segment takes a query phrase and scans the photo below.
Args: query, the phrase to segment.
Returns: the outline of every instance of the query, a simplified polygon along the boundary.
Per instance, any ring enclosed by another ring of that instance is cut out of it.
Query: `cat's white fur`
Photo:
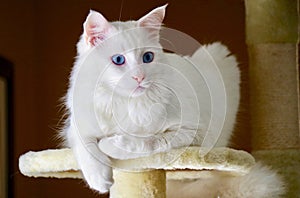
[[[174,198],[241,198],[280,198],[284,193],[284,185],[280,177],[276,173],[275,171],[259,163],[257,163],[247,175],[240,177],[225,177],[221,175],[216,177],[194,180],[189,180],[181,181],[171,180],[167,182],[167,197]]]
[[[69,112],[69,118],[62,135],[66,140],[66,144],[72,148],[85,179],[91,188],[103,193],[108,191],[112,183],[112,174],[110,164],[110,157],[122,159],[139,157],[179,147],[192,145],[201,145],[205,137],[205,146],[227,146],[233,129],[239,102],[239,91],[240,75],[236,60],[222,44],[216,43],[201,47],[190,57],[184,57],[174,54],[164,53],[159,42],[159,30],[165,14],[166,5],[155,9],[137,21],[119,22],[108,22],[99,12],[91,11],[84,24],[84,31],[77,45],[78,56],[73,68],[70,80],[70,86],[66,98],[66,106]],[[111,57],[116,54],[124,54],[126,61],[122,66],[118,66],[113,63]],[[149,63],[143,63],[143,54],[148,51],[154,52],[154,60]],[[212,118],[212,123],[225,123],[221,131],[209,125]],[[215,68],[218,75],[205,78],[200,74],[212,74]],[[223,91],[226,95],[225,100],[213,100],[210,98],[218,98]],[[221,82],[219,88],[212,83],[214,79]],[[222,112],[225,104],[226,116],[223,121]],[[142,82],[136,81],[137,77],[142,77]],[[224,90],[219,90],[223,86]]]

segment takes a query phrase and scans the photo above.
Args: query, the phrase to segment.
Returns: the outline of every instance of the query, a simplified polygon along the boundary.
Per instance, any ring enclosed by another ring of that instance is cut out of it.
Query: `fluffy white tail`
[[[277,173],[269,168],[258,163],[258,164],[253,167],[249,174],[241,177],[217,177],[208,179],[204,179],[184,181],[168,181],[167,186],[167,197],[170,198],[218,198],[218,197],[223,198],[278,198],[284,194],[284,184],[282,180]]]
[[[206,45],[201,47],[192,55],[191,60],[198,64],[200,66],[200,70],[206,70],[217,71],[221,76],[221,80],[224,86],[226,95],[226,116],[222,132],[218,138],[218,143],[214,146],[222,147],[227,146],[231,136],[234,126],[239,105],[240,95],[240,71],[238,67],[238,63],[235,57],[230,52],[227,47],[218,42],[212,43],[214,44]],[[217,101],[215,104],[222,104],[223,99],[219,98],[220,102]],[[219,80],[217,76],[215,76],[215,81]],[[215,84],[221,82],[216,82],[212,85],[212,89]],[[220,107],[216,106],[217,112]],[[220,109],[224,108],[222,105]],[[214,71],[215,75],[218,74]],[[212,73],[211,71],[207,73]]]

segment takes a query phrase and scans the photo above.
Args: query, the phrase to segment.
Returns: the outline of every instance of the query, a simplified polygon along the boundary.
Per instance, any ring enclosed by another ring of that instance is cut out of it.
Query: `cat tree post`
[[[253,150],[252,154],[258,159],[263,161],[278,170],[284,177],[287,183],[288,197],[297,197],[300,193],[300,151],[298,106],[299,108],[299,74],[297,62],[298,44],[298,0],[245,0],[246,12],[246,30],[248,50],[249,55],[250,95],[251,122],[252,128],[252,146]]]
[[[123,170],[113,169],[114,184],[110,190],[110,198],[123,198],[127,197],[134,198],[166,198],[166,175],[165,171],[160,169],[156,170],[145,170],[136,172],[132,172]]]

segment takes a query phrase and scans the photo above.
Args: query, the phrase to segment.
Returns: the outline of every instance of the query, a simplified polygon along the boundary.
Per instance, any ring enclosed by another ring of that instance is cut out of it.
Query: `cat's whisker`
[[[124,0],[122,0],[121,3],[120,11],[119,16],[119,21],[121,21],[121,19],[123,7]]]

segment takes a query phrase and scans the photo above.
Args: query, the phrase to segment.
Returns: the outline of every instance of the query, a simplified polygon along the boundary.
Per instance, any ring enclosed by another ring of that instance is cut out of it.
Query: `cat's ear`
[[[165,15],[165,11],[168,4],[165,5],[160,7],[159,7],[153,10],[138,20],[138,25],[139,27],[143,27],[156,30],[159,30],[161,26]]]
[[[102,41],[106,39],[113,30],[114,27],[107,21],[103,15],[98,12],[91,10],[85,21],[83,25],[84,31],[85,40],[89,45],[94,46],[98,44]]]

